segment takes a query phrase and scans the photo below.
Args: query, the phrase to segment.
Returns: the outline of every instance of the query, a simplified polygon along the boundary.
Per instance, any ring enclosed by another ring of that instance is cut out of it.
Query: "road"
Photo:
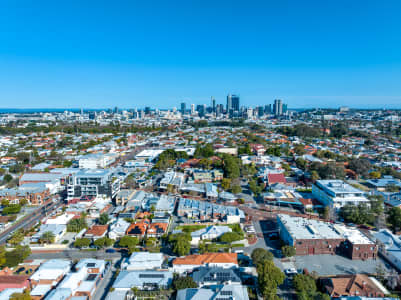
[[[108,260],[119,260],[124,256],[120,252],[110,253],[106,253],[105,250],[101,250],[93,251],[73,249],[69,249],[61,252],[44,251],[32,253],[29,257],[29,259],[65,259],[74,260],[88,258],[92,258]]]
[[[0,244],[2,244],[6,243],[7,239],[9,238],[10,234],[17,230],[21,228],[29,229],[47,215],[55,210],[61,206],[63,204],[60,202],[53,202],[49,204],[47,205],[49,205],[45,210],[43,205],[32,213],[24,217],[16,224],[7,229],[0,234]]]
[[[101,300],[105,299],[106,296],[111,286],[112,286],[113,276],[116,271],[115,265],[113,262],[109,267],[105,274],[103,279],[102,279],[95,292],[92,299],[95,300]]]

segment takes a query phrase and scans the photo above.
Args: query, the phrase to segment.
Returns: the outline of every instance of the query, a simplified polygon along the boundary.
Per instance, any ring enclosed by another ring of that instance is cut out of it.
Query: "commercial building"
[[[107,153],[109,154],[98,153],[94,153],[96,154],[89,154],[84,156],[79,159],[79,168],[84,169],[100,169],[105,168],[114,162],[115,162],[116,158],[117,158],[117,154]]]
[[[283,104],[281,99],[275,99],[274,102],[273,108],[273,112],[275,116],[281,116],[283,113]]]
[[[312,193],[315,198],[326,206],[330,206],[334,208],[338,209],[342,207],[347,204],[351,204],[356,205],[363,203],[369,204],[369,200],[364,196],[364,192],[348,184],[341,180],[318,180],[313,184],[312,189]]]
[[[296,255],[334,254],[342,254],[347,256],[352,259],[359,259],[363,260],[377,257],[377,245],[357,229],[349,228],[343,225],[333,224],[326,222],[310,219],[298,217],[294,217],[284,214],[277,214],[277,220],[279,229],[280,237],[286,244],[294,247],[296,251]]]
[[[30,205],[42,205],[45,201],[50,195],[49,189],[42,184],[38,183],[31,183],[29,184],[24,184],[23,186],[12,188],[7,188],[0,190],[0,198],[8,200],[12,204],[18,204],[21,199],[26,199]]]
[[[75,174],[74,174],[68,179],[68,183],[67,190],[68,199],[79,198],[87,196],[92,197],[105,197],[114,198],[120,190],[120,182],[118,177],[113,175],[112,171],[108,170],[100,169],[84,169],[86,170],[81,170]]]

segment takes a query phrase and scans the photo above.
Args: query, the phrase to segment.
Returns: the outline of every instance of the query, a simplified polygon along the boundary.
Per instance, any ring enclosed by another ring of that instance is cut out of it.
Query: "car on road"
[[[109,253],[114,253],[118,252],[114,249],[110,248],[111,249],[106,249],[106,251],[104,252]]]

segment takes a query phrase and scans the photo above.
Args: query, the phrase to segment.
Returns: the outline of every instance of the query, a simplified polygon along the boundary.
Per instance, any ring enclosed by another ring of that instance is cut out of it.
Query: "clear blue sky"
[[[227,93],[240,93],[242,105],[270,104],[274,98],[281,98],[292,107],[337,107],[344,104],[353,107],[401,107],[401,0],[390,0],[280,1],[193,0],[171,1],[101,1],[70,0],[66,1],[2,0],[0,4],[0,108],[40,108],[44,107],[91,108],[114,107],[130,108],[148,106],[164,108],[176,106],[183,100],[189,103],[208,103],[213,95],[219,103],[224,103]]]

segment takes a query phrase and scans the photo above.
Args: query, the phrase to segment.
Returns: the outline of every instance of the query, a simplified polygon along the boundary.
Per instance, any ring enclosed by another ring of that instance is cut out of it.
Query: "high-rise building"
[[[216,102],[214,98],[215,97],[211,97],[212,112],[215,113],[216,111]]]
[[[205,106],[206,105],[197,105],[196,110],[198,113],[199,117],[203,117],[205,114],[205,109],[206,111]]]
[[[222,104],[217,104],[216,109],[216,115],[218,116],[222,114],[224,109],[224,105]]]
[[[240,97],[236,95],[231,95],[230,93],[227,97],[227,113],[231,115],[229,116],[233,115],[233,112],[239,112],[240,110]]]
[[[283,111],[283,104],[281,99],[275,99],[274,101],[273,112],[275,116],[279,116],[282,115]]]
[[[271,113],[271,104],[267,104],[269,105],[265,105],[264,109],[264,113],[268,115],[272,114]]]
[[[228,94],[227,99],[227,103],[226,107],[227,113],[231,110],[232,106],[232,98],[231,94]]]
[[[283,104],[283,106],[282,113],[285,114],[287,113],[288,109],[287,104]]]
[[[247,108],[246,114],[248,119],[252,119],[253,115],[253,109],[251,108]]]
[[[257,109],[258,117],[260,117],[264,116],[264,110],[263,106],[259,106]]]
[[[195,113],[195,104],[191,104],[191,115],[194,115]]]
[[[148,107],[145,107],[145,115],[150,115],[150,111],[151,111],[150,107],[146,106]]]
[[[114,109],[114,114],[118,114],[119,111],[117,105]]]
[[[181,103],[181,113],[183,116],[186,112],[186,103],[182,102],[184,103]]]
[[[231,108],[235,111],[239,112],[240,108],[240,97],[236,95],[232,95],[231,98]]]

